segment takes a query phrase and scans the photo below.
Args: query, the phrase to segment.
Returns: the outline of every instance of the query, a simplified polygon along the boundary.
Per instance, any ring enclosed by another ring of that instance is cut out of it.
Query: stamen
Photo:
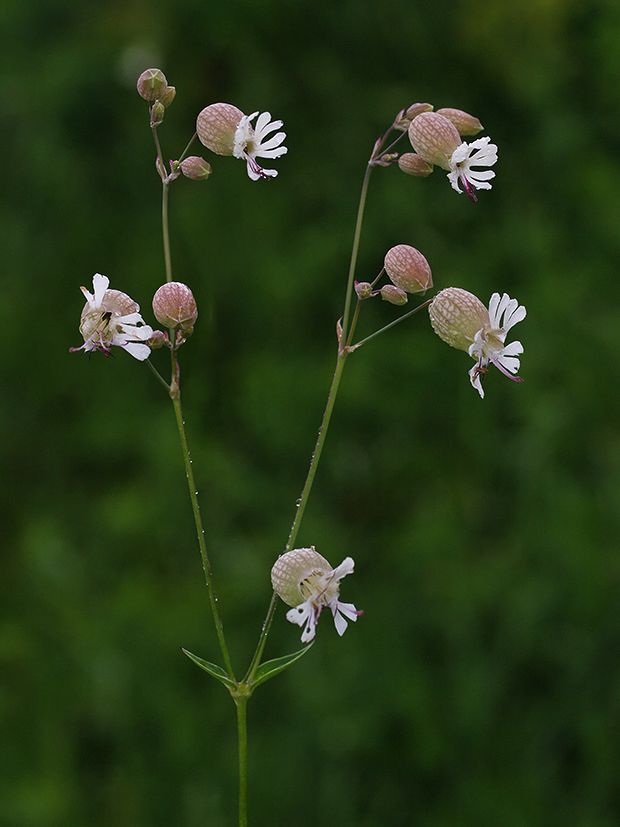
[[[497,360],[492,356],[490,356],[490,361],[506,376],[513,381],[514,381],[519,383],[525,381],[519,376],[511,373]]]
[[[270,176],[267,175],[256,161],[254,158],[252,158],[244,149],[244,155],[246,158],[247,162],[254,172],[264,179],[268,179]]]

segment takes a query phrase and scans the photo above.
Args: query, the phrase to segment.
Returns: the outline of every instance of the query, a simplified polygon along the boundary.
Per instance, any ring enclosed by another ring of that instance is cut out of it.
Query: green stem
[[[351,350],[355,350],[372,339],[413,315],[430,304],[434,299],[429,299],[410,311],[394,320],[388,324],[351,346]]]
[[[285,550],[290,551],[296,539],[319,463],[327,434],[346,358],[351,350],[344,344],[351,341],[359,313],[359,300],[350,327],[348,321],[353,293],[356,266],[367,192],[372,165],[370,161],[366,169],[360,197],[348,276],[345,304],[342,320],[342,329],[339,335],[338,354],[336,365],[323,417],[308,473],[297,508]],[[273,592],[265,620],[263,624],[256,649],[243,682],[251,686],[253,676],[260,663],[277,604],[277,595]]]
[[[239,762],[239,827],[247,827],[247,703],[248,697],[245,695],[237,695],[234,697],[237,713],[238,746]]]
[[[228,651],[223,630],[223,625],[217,609],[217,599],[214,589],[211,568],[206,546],[205,534],[200,511],[185,427],[180,399],[179,378],[179,372],[176,349],[172,349],[172,356],[173,367],[170,394],[173,403],[182,449],[189,492],[205,579],[208,591],[210,604],[217,635],[226,670],[231,679],[236,681]]]
[[[168,180],[164,180],[162,194],[162,225],[165,267],[166,275],[166,282],[172,282],[172,271],[170,245],[169,232],[168,212],[169,190],[170,186]]]
[[[308,473],[301,496],[297,503],[297,508],[285,550],[288,551],[292,548],[299,530],[306,505],[309,497],[324,445],[347,355],[349,351],[343,348],[339,352],[335,370],[317,440],[311,461]],[[243,682],[250,685],[254,674],[260,662],[277,603],[277,596],[273,593],[267,615],[262,628],[257,647]],[[352,325],[351,334],[354,329]]]
[[[367,166],[363,182],[358,211],[348,277],[345,305],[342,319],[343,339],[346,339],[348,331],[348,322],[352,297],[357,260],[366,199],[372,166],[370,161]]]

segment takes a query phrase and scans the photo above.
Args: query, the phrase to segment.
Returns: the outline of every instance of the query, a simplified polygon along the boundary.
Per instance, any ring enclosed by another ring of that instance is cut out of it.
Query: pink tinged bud
[[[137,88],[138,92],[142,98],[148,101],[153,101],[158,100],[165,91],[167,87],[167,81],[162,71],[155,68],[144,71],[139,77],[137,83]]]
[[[429,112],[433,110],[433,105],[426,103],[415,103],[406,110],[405,117],[411,120],[419,114],[425,112]]]
[[[167,328],[178,328],[182,331],[189,334],[198,316],[196,304],[191,290],[185,284],[177,282],[170,282],[161,286],[156,292],[153,298],[153,312],[159,322]]]
[[[180,166],[183,175],[192,180],[205,180],[211,175],[212,171],[211,165],[201,157],[197,156],[190,156],[182,161]]]
[[[401,244],[389,249],[385,256],[384,266],[389,278],[396,287],[408,293],[415,293],[424,292],[433,286],[432,272],[426,258],[415,248],[406,244]]]
[[[447,108],[438,109],[436,114],[441,114],[453,123],[461,136],[472,136],[477,134],[484,128],[478,119],[459,109]]]
[[[437,335],[452,347],[469,352],[477,333],[481,330],[489,327],[489,312],[482,302],[475,296],[467,291],[460,288],[451,287],[441,291],[435,297],[429,307],[429,314],[432,326]]]
[[[412,120],[408,132],[411,143],[416,153],[430,164],[441,166],[444,170],[450,170],[450,158],[456,149],[462,142],[458,131],[452,122],[442,115],[435,112],[423,112]]]
[[[408,301],[407,293],[400,288],[392,284],[388,284],[383,286],[380,291],[380,294],[383,300],[388,302],[394,305],[401,306],[407,303]]]
[[[240,121],[244,117],[244,113],[235,106],[225,103],[215,103],[203,109],[199,114],[197,119],[196,130],[201,143],[216,154],[228,156],[232,156],[235,143],[235,132]]]
[[[406,131],[412,119],[422,112],[433,111],[433,105],[426,103],[417,103],[410,106],[407,110],[403,110],[400,112],[394,125],[398,130]]]
[[[419,177],[427,177],[433,170],[433,165],[424,160],[421,156],[415,153],[405,153],[398,159],[398,165],[401,170],[407,174]]]

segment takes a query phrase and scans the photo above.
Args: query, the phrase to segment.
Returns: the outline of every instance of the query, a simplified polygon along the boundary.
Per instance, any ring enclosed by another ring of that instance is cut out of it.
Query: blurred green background
[[[372,280],[393,244],[413,243],[429,258],[437,288],[461,285],[487,301],[494,290],[516,296],[529,313],[513,334],[525,344],[519,387],[492,371],[482,402],[466,377],[472,360],[439,341],[422,314],[366,346],[349,359],[328,442],[298,544],[313,545],[335,565],[353,555],[357,573],[343,581],[342,596],[366,612],[341,640],[325,616],[313,650],[286,674],[260,688],[250,703],[250,824],[333,827],[614,827],[620,823],[620,427],[620,47],[620,6],[616,0],[441,0],[309,3],[292,0],[101,0],[2,0],[0,7],[0,155],[3,165],[0,201],[2,386],[0,614],[0,822],[7,827],[225,827],[236,819],[236,742],[233,704],[225,691],[182,655],[180,646],[217,661],[171,405],[146,368],[120,351],[114,359],[76,354],[82,286],[100,271],[139,302],[149,323],[151,295],[164,279],[160,227],[160,191],[146,105],[134,91],[139,71],[159,65],[178,92],[160,131],[166,157],[179,156],[204,105],[221,100],[284,119],[289,153],[277,162],[277,181],[252,183],[239,161],[211,156],[214,174],[206,184],[180,179],[171,190],[171,231],[175,277],[193,287],[201,317],[182,357],[185,413],[222,613],[237,670],[244,672],[270,598],[269,569],[285,543],[317,431],[335,359],[334,323],[340,314],[360,186],[372,145],[400,109],[420,100],[477,114],[499,149],[496,180],[475,205],[453,192],[441,170],[424,181],[379,168],[372,179],[357,277]],[[298,649],[300,636],[279,607],[267,648],[270,658]],[[368,333],[397,316],[397,309],[377,301],[364,308],[360,331]],[[166,353],[152,359],[165,372]]]

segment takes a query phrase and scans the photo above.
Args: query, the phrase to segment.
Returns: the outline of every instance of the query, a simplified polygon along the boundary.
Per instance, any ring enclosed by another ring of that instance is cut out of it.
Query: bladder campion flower
[[[153,336],[153,329],[145,324],[139,312],[139,305],[126,294],[120,291],[108,289],[109,279],[101,274],[96,274],[93,278],[93,291],[92,295],[84,286],[80,288],[86,299],[86,303],[82,311],[79,328],[85,342],[80,348],[70,348],[71,352],[82,350],[87,352],[97,350],[109,355],[112,346],[121,346],[138,360],[145,360],[150,356],[151,349],[145,342]]]
[[[411,143],[418,156],[428,164],[437,165],[446,170],[452,187],[458,192],[465,191],[471,200],[477,201],[476,189],[491,189],[490,181],[495,175],[495,171],[476,168],[493,166],[497,160],[497,146],[491,143],[488,137],[477,139],[470,144],[461,141],[461,136],[454,122],[438,112],[422,112],[411,121],[408,132]],[[424,174],[424,167],[418,161],[419,171],[411,158],[407,164],[402,164],[403,171],[413,174]],[[458,110],[445,110],[451,113]]]
[[[329,562],[312,547],[289,551],[280,556],[272,568],[271,577],[273,588],[283,601],[294,608],[287,612],[287,620],[304,627],[301,638],[304,644],[314,639],[318,619],[324,606],[329,608],[333,615],[337,633],[342,636],[347,627],[347,620],[356,621],[361,612],[352,604],[339,602],[339,582],[345,576],[354,571],[354,561],[349,556],[334,570]]]
[[[526,317],[526,309],[505,293],[501,296],[496,292],[491,297],[488,310],[477,297],[463,289],[451,287],[443,290],[436,295],[429,307],[430,320],[435,332],[451,346],[465,351],[476,360],[476,364],[469,372],[471,384],[484,397],[482,382],[491,362],[503,373],[515,382],[522,382],[521,378],[515,375],[521,365],[518,356],[524,351],[521,342],[517,341],[505,345],[506,334],[514,325]]]
[[[269,111],[261,114],[257,111],[248,116],[232,105],[218,102],[209,106],[202,110],[197,119],[197,133],[200,141],[211,150],[221,155],[231,155],[246,161],[248,175],[253,180],[278,176],[277,170],[263,169],[256,160],[257,157],[275,159],[287,153],[287,148],[281,145],[286,136],[285,132],[278,132],[270,137],[266,137],[282,126],[282,120],[272,121]],[[254,127],[250,123],[258,114],[258,118]]]

